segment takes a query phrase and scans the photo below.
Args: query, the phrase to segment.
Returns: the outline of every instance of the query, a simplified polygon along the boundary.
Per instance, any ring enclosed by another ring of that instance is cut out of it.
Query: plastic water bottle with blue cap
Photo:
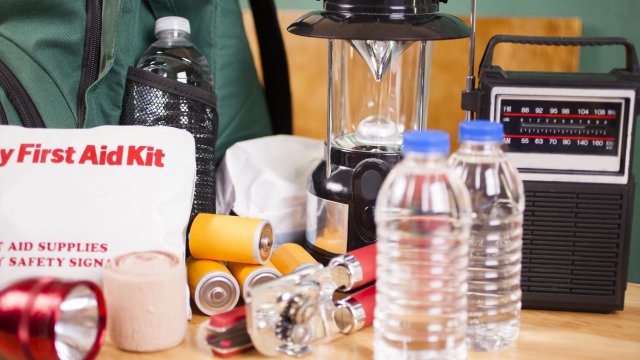
[[[460,147],[450,158],[450,162],[468,189],[471,197],[473,211],[470,244],[468,296],[468,323],[467,338],[469,348],[475,350],[490,350],[507,346],[516,341],[519,332],[521,301],[520,278],[522,250],[522,233],[524,202],[524,194],[523,185],[516,170],[511,166],[501,147],[503,140],[503,123],[478,120],[460,123],[459,133]]]
[[[469,193],[462,182],[447,162],[449,147],[449,134],[441,131],[406,132],[403,139],[403,160],[393,168],[383,184],[377,198],[375,217],[377,228],[377,284],[376,295],[374,356],[378,360],[425,359],[465,359],[467,354],[465,339],[467,318],[466,311],[468,244],[471,216],[471,207]]]

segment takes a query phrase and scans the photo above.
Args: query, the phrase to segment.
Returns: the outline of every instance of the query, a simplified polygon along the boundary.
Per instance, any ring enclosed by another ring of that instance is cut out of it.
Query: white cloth
[[[286,135],[275,135],[236,143],[228,149],[224,158],[217,171],[217,213],[228,214],[232,210],[239,216],[267,219],[272,223],[275,234],[275,246],[303,238],[306,225],[306,185],[313,169],[322,161],[324,145],[322,141],[298,136]]]

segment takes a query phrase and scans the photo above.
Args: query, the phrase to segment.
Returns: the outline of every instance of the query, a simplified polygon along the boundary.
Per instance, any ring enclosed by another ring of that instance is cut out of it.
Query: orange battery
[[[268,262],[271,256],[273,243],[273,232],[271,224],[268,220],[224,215],[199,213],[195,218],[191,227],[189,239],[189,247],[192,257],[199,259],[219,260],[252,264],[264,264]]]
[[[239,301],[240,291],[240,286],[229,270],[221,263],[217,261],[207,260],[198,260],[191,258],[187,260],[187,272],[188,282],[192,297],[199,310],[208,315],[229,311],[235,307]]]
[[[242,290],[242,296],[245,300],[250,287],[281,277],[281,273],[270,263],[263,265],[236,263],[232,263],[228,263],[228,268],[239,283]]]
[[[297,271],[306,267],[318,263],[301,245],[294,243],[286,243],[281,245],[274,251],[271,259],[271,263],[284,275]]]

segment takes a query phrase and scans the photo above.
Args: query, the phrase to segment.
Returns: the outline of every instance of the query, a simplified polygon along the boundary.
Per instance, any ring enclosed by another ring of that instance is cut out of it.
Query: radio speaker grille
[[[628,186],[617,186],[594,184],[580,184],[525,182],[525,194],[526,200],[523,231],[522,286],[524,307],[537,308],[554,308],[572,310],[612,311],[621,308],[626,286],[626,270],[628,255],[628,219],[629,197]]]

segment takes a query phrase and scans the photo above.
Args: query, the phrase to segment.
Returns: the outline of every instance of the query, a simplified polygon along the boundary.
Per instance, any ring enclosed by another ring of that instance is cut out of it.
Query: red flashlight
[[[88,281],[67,281],[50,278],[39,278],[20,281],[0,291],[0,358],[23,360],[39,359],[37,360],[59,359],[63,360],[94,359],[97,354],[104,339],[106,322],[106,309],[102,292],[96,284]]]

